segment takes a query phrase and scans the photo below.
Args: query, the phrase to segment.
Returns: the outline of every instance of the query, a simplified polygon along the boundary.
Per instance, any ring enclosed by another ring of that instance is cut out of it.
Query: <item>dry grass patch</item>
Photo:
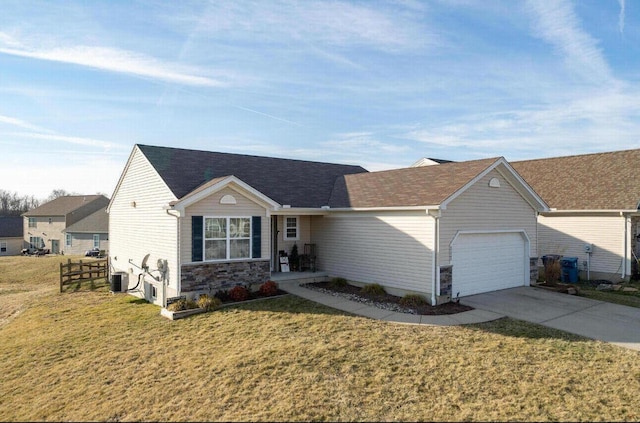
[[[4,363],[0,387],[0,420],[53,421],[219,421],[402,420],[603,421],[638,420],[640,416],[640,353],[510,319],[466,327],[429,327],[392,324],[351,316],[292,296],[236,306],[176,321],[159,316],[159,308],[129,296],[95,292],[60,294],[54,291],[39,296],[25,312],[0,329],[0,362]]]

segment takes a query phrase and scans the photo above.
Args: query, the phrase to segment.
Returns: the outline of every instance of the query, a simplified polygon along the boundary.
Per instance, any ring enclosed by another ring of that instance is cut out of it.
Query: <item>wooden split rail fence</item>
[[[108,259],[92,260],[85,262],[81,260],[78,262],[73,262],[69,258],[67,263],[60,263],[60,292],[63,292],[67,286],[76,284],[76,291],[84,282],[88,282],[91,284],[91,288],[95,288],[95,282],[98,281],[103,280],[108,284]]]

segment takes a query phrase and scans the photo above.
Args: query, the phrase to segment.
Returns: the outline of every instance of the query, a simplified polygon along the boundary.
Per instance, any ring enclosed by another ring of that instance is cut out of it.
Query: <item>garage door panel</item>
[[[452,293],[455,297],[459,293],[460,297],[485,292],[525,285],[525,263],[526,241],[520,233],[485,233],[483,234],[460,234],[452,246],[453,280]]]

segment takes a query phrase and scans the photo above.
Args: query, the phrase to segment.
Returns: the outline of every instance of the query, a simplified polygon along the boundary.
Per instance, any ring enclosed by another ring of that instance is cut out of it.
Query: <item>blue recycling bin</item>
[[[578,283],[578,257],[564,257],[560,261],[561,267],[562,282],[571,283]]]

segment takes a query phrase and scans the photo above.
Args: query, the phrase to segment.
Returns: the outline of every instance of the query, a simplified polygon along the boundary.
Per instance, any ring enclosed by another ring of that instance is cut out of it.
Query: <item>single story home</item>
[[[70,255],[84,255],[87,250],[108,250],[109,239],[108,234],[108,215],[105,207],[74,223],[63,230],[65,242],[64,247],[65,254]]]
[[[637,259],[640,255],[640,180],[636,167],[640,161],[640,149],[512,162],[512,166],[547,203],[551,209],[540,213],[538,231],[538,253],[541,257],[545,255],[561,255],[565,257],[577,257],[581,278],[593,280],[604,279],[613,281],[626,280],[638,274]]]
[[[19,255],[23,247],[23,218],[19,216],[0,216],[0,256]]]
[[[157,304],[165,305],[167,298],[180,295],[195,296],[242,284],[248,285],[266,282],[278,269],[278,254],[296,245],[312,244],[316,246],[317,268],[331,276],[344,277],[357,283],[379,283],[396,296],[413,293],[424,295],[433,305],[457,297],[517,286],[526,286],[537,277],[537,214],[549,210],[546,204],[503,157],[376,172],[370,172],[356,166],[142,145],[135,145],[119,180],[109,205],[110,263],[112,274],[121,279],[126,289]]]
[[[110,199],[102,195],[70,195],[59,197],[31,210],[22,214],[24,220],[23,225],[24,242],[27,248],[36,249],[47,249],[54,254],[64,253],[66,241],[65,229],[101,209],[106,209]]]

